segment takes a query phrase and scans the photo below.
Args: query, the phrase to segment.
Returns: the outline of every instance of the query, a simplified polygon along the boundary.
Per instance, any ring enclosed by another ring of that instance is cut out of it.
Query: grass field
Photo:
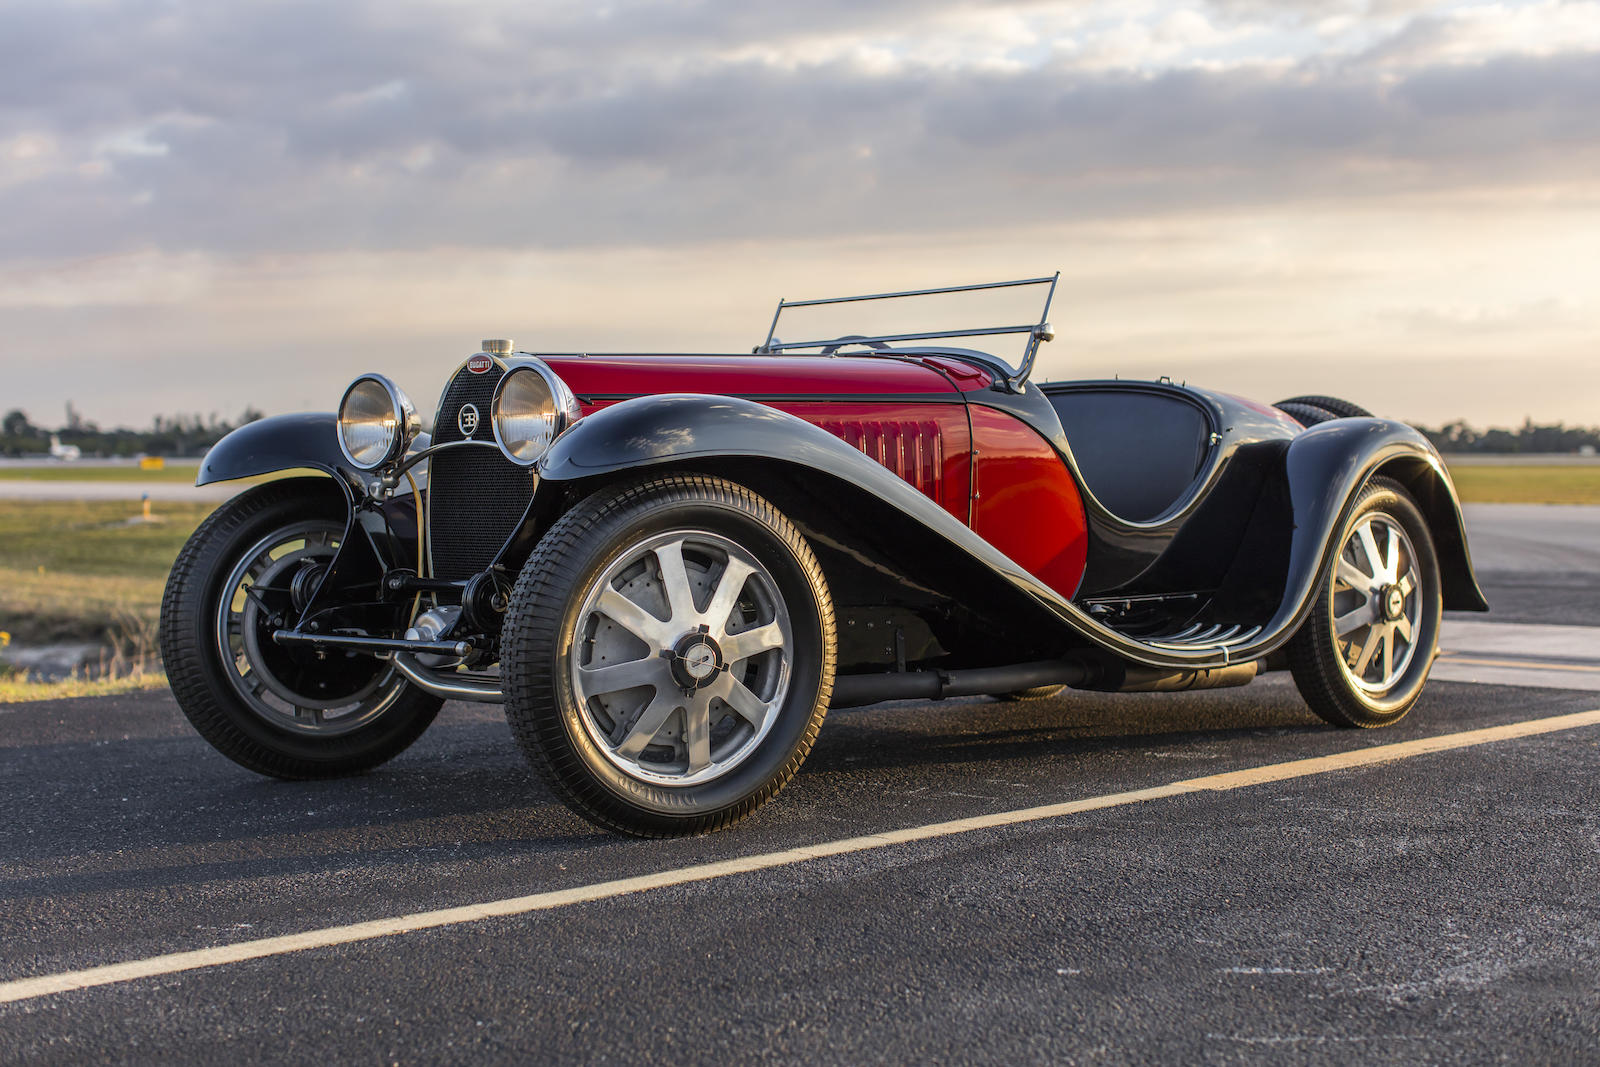
[[[62,463],[38,466],[0,465],[0,480],[15,481],[44,481],[161,482],[193,484],[198,470],[198,460],[182,463],[169,463],[163,469],[145,470],[136,465],[100,466],[75,463]]]
[[[1600,465],[1588,466],[1478,466],[1456,465],[1449,469],[1463,502],[1471,503],[1583,504],[1600,506]]]
[[[117,676],[42,683],[0,673],[0,703],[105,694],[165,684],[154,660],[160,599],[168,570],[185,540],[215,505],[211,503],[157,505],[153,524],[137,521],[141,504],[123,501],[88,502],[0,501],[0,643],[39,645],[60,642],[91,642],[106,645]]]
[[[153,631],[166,575],[182,543],[212,509],[214,503],[164,504],[154,508],[160,522],[138,523],[140,503],[119,501],[4,501],[0,503],[0,627],[17,642],[31,644],[71,640],[94,641],[116,636],[119,631]]]

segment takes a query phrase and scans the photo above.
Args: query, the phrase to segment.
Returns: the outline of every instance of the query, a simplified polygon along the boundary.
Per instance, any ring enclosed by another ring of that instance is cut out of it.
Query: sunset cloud
[[[570,291],[595,346],[618,344],[610,278],[629,277],[667,293],[654,327],[667,349],[706,337],[669,310],[753,285],[751,261],[776,282],[811,264],[810,292],[840,288],[832,262],[847,251],[875,288],[922,279],[894,251],[911,245],[946,250],[938,281],[1072,266],[1080,258],[1117,267],[1125,296],[1139,296],[1139,256],[1164,256],[1179,270],[1210,270],[1194,247],[1141,245],[1139,232],[1205,233],[1235,270],[1252,254],[1230,219],[1272,220],[1270,238],[1291,249],[1316,236],[1317,253],[1380,279],[1373,287],[1274,280],[1270,292],[1383,347],[1474,325],[1436,309],[1486,307],[1479,324],[1508,344],[1503,307],[1535,337],[1599,328],[1593,258],[1568,266],[1581,292],[1547,273],[1545,289],[1498,301],[1452,300],[1421,242],[1484,250],[1486,287],[1514,285],[1531,267],[1511,260],[1600,215],[1600,3],[1102,2],[537,3],[137,3],[22,1],[0,8],[0,304],[10,372],[22,347],[68,330],[80,348],[123,348],[133,360],[208,328],[230,337],[225,306],[266,331],[261,350],[304,344],[287,309],[344,294],[316,318],[319,330],[350,338],[372,329],[376,299],[385,337],[422,338],[447,325],[385,294],[466,277],[506,302],[516,293],[474,265],[495,262],[520,286],[542,275],[580,277],[596,262],[594,289]],[[1221,319],[1232,305],[1187,302],[1186,336],[1232,337],[1252,323]],[[52,408],[60,385],[18,369],[7,392]],[[285,302],[257,325],[251,287]],[[251,400],[234,375],[196,388],[234,389],[224,407]],[[665,261],[696,266],[645,277],[627,264]],[[1319,264],[1286,255],[1284,270],[1310,276]],[[64,322],[71,307],[116,309]],[[151,395],[128,418],[163,405]],[[997,252],[1029,252],[1008,267]]]

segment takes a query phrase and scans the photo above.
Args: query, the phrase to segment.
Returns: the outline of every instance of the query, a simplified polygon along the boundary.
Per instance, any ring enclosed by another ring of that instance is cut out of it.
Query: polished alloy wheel
[[[772,574],[752,553],[725,537],[702,529],[659,534],[627,548],[598,576],[580,609],[570,669],[584,727],[607,760],[631,777],[656,784],[686,786],[717,779],[741,764],[769,733],[787,692],[792,664],[791,620]]]
[[[271,631],[290,624],[314,589],[320,570],[336,553],[344,524],[311,519],[275,530],[246,550],[226,578],[217,605],[215,633],[218,652],[229,683],[252,713],[282,729],[325,736],[350,733],[382,714],[395,700],[403,688],[392,667],[373,668],[364,661],[351,661],[346,667],[302,650],[288,650],[271,642]],[[323,653],[327,655],[350,659],[342,653]]]
[[[1406,671],[1417,651],[1423,604],[1417,593],[1420,580],[1415,550],[1404,529],[1391,516],[1377,511],[1364,517],[1351,533],[1338,558],[1331,604],[1334,637],[1344,675],[1358,688],[1371,694],[1385,694]]]

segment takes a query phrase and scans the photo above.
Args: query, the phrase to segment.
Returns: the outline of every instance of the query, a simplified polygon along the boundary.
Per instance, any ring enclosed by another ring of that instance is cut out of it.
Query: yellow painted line
[[[1600,725],[1599,709],[1367,748],[1180,781],[1159,786],[931,824],[547,892],[152,957],[139,960],[0,983],[0,1003],[11,1003],[71,991],[502,917],[521,915],[797,864],[816,859],[856,853],[986,829],[1016,825],[1206,791],[1222,791],[1321,774],[1512,739]]]
[[[1488,659],[1445,653],[1440,658],[1450,663],[1495,667],[1514,668],[1564,672],[1568,671],[1600,673],[1600,666],[1540,661]]]

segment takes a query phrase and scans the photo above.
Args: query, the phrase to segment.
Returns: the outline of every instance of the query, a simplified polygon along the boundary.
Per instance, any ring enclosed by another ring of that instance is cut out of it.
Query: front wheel
[[[1379,478],[1366,485],[1340,534],[1339,550],[1311,613],[1286,648],[1295,683],[1312,710],[1326,721],[1344,727],[1382,727],[1401,720],[1419,698],[1436,653],[1442,608],[1442,592],[1436,555],[1427,524],[1414,502],[1399,484]]]
[[[522,750],[579,814],[608,829],[644,836],[671,836],[719,829],[751,813],[785,786],[808,755],[827,710],[833,679],[835,638],[831,601],[818,562],[796,527],[770,503],[738,484],[706,476],[678,474],[602,490],[575,506],[546,533],[516,582],[503,636],[506,714]]]
[[[362,654],[281,647],[272,641],[272,631],[292,624],[335,554],[345,529],[346,506],[340,492],[326,479],[296,479],[272,483],[246,491],[218,508],[195,532],[178,555],[166,587],[161,608],[160,645],[171,688],[184,715],[216,750],[255,772],[287,779],[327,778],[359,772],[385,762],[414,742],[435,717],[442,701],[410,686],[388,663]]]

